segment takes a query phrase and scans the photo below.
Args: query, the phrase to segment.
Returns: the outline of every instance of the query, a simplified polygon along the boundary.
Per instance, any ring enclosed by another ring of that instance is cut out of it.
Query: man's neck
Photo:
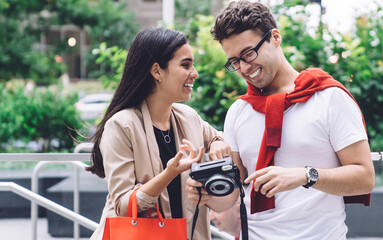
[[[294,80],[298,77],[299,73],[286,61],[286,63],[282,65],[282,66],[278,71],[275,76],[275,81],[274,79],[273,84],[268,87],[263,89],[262,94],[266,96],[275,94],[284,93],[288,93],[293,91],[295,87]]]

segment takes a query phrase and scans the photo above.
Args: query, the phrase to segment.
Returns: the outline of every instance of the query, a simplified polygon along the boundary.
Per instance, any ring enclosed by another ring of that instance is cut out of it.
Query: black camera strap
[[[191,240],[193,240],[194,231],[197,219],[198,219],[199,211],[199,206],[202,196],[201,191],[201,187],[197,187],[197,189],[199,193],[199,199],[197,204],[196,207],[193,219],[192,227]]]
[[[245,193],[240,180],[239,175],[239,171],[238,169],[236,173],[237,175],[235,179],[236,183],[239,188],[241,200],[240,207],[241,230],[242,234],[242,240],[248,240],[248,229],[247,214],[246,207],[244,203],[244,201]],[[193,240],[194,231],[199,212],[199,206],[202,196],[201,191],[201,187],[197,187],[197,189],[199,193],[199,199],[197,204],[196,207],[193,219],[192,227],[191,240]]]
[[[239,187],[240,195],[241,199],[240,208],[241,229],[242,235],[242,240],[248,240],[248,227],[247,214],[246,207],[244,203],[244,199],[245,195],[244,188],[243,190],[242,184],[239,177],[239,170],[237,171],[238,177],[234,178],[236,182]]]

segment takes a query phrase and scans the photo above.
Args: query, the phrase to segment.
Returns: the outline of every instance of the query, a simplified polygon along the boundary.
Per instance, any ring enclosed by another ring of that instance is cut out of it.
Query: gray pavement
[[[31,234],[32,232],[31,222],[30,219],[0,219],[0,240],[32,240]],[[48,233],[47,221],[46,218],[39,218],[37,225],[37,240],[72,240],[75,238],[55,238],[51,236]],[[351,238],[348,240],[383,240],[383,236],[376,238]],[[88,238],[80,238],[80,240],[85,240]],[[213,239],[218,240],[217,237]]]
[[[32,227],[30,219],[0,219],[0,240],[32,240],[31,233],[32,235]],[[48,226],[46,218],[39,218],[37,225],[37,240],[71,240],[75,238],[55,238],[51,236],[48,232]],[[82,240],[84,240],[88,238],[80,238]]]

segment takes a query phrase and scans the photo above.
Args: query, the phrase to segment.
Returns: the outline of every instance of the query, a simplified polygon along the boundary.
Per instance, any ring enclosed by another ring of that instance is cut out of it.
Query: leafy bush
[[[6,88],[4,84],[0,84],[0,90],[1,94],[0,101],[0,107],[3,111],[0,111],[0,142],[7,143],[11,143],[17,140],[22,140],[26,142],[33,140],[38,141],[44,140],[44,149],[41,151],[51,151],[55,148],[59,150],[73,148],[74,144],[73,138],[77,137],[77,131],[82,127],[79,115],[74,105],[77,99],[77,95],[63,96],[58,92],[49,88],[34,90],[29,93],[24,93],[24,88],[21,86],[17,86],[12,89]],[[58,141],[58,146],[54,147],[51,143],[54,138]]]

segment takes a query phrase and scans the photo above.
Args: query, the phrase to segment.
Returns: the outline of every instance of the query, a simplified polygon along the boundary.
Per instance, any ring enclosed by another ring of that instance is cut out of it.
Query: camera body
[[[225,196],[233,192],[236,187],[238,187],[236,180],[239,176],[239,171],[236,165],[231,161],[233,160],[229,157],[221,159],[207,162],[199,163],[192,163],[190,175],[195,181],[201,182],[208,193],[214,196]]]

